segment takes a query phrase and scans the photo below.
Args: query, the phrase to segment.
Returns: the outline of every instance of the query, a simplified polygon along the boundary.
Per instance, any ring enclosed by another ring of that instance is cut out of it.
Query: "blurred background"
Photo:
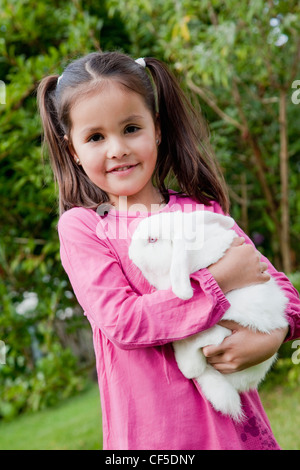
[[[57,229],[57,192],[46,155],[42,156],[42,136],[36,101],[36,85],[45,75],[60,73],[71,60],[95,50],[119,50],[135,57],[154,56],[167,62],[192,100],[209,122],[212,143],[230,189],[231,214],[278,270],[284,270],[299,291],[300,287],[300,137],[300,6],[298,1],[270,0],[241,1],[237,0],[67,0],[63,1],[0,0],[0,449],[102,449],[101,412],[90,326],[77,303],[60,262]],[[282,346],[279,359],[260,392],[278,442],[286,449],[300,449],[300,408],[299,399],[300,371],[300,342],[289,342]]]

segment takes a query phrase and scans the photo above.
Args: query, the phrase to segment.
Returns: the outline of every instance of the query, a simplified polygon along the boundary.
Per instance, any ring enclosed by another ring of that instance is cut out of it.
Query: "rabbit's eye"
[[[148,239],[148,243],[154,243],[159,239],[157,238],[149,237]]]

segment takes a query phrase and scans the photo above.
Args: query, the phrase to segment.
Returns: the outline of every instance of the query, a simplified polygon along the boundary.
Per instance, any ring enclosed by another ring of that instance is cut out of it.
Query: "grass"
[[[102,446],[102,430],[99,391],[97,385],[93,385],[85,392],[79,395],[66,400],[55,407],[32,414],[28,414],[22,415],[11,422],[0,423],[0,450],[99,450]]]
[[[277,441],[283,450],[300,450],[300,435],[299,431],[300,427],[300,400],[299,387],[292,388],[287,386],[285,387],[277,387],[272,390],[264,390],[260,391],[260,396],[264,407],[268,416],[274,434]]]
[[[23,415],[8,423],[0,423],[0,450],[100,450],[102,446],[102,436],[99,391],[97,385],[93,385],[85,392],[77,396],[64,401],[56,407],[32,414]],[[275,436],[280,446],[285,450],[300,450],[300,407],[299,392],[297,388],[280,387],[272,390],[262,390],[260,394]]]

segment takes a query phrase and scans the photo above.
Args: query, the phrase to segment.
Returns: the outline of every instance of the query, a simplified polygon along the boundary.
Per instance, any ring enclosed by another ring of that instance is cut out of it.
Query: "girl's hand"
[[[223,257],[216,263],[208,267],[209,270],[224,293],[225,294],[231,290],[247,286],[253,284],[262,283],[266,282],[270,279],[270,275],[266,272],[267,264],[260,261],[260,254],[252,245],[243,243],[246,241],[241,237],[239,237],[234,239],[232,244]]]
[[[212,365],[215,369],[224,374],[227,374],[239,371],[258,364],[266,360],[276,353],[283,342],[288,332],[288,327],[281,329],[273,330],[270,334],[258,332],[242,326],[232,321],[223,320],[218,324],[232,330],[233,334],[225,338],[221,344],[216,346],[213,345],[204,347],[203,351],[208,363]]]

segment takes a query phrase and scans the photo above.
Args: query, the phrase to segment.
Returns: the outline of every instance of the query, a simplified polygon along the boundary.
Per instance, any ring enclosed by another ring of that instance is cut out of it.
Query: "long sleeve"
[[[219,320],[229,306],[228,302],[216,282],[207,270],[196,273],[192,278],[192,283],[194,290],[194,297],[188,301],[184,301],[176,297],[171,290],[157,291],[153,289],[142,295],[136,292],[129,284],[120,262],[105,241],[98,238],[95,232],[96,214],[86,210],[77,208],[69,211],[62,216],[58,226],[61,245],[61,258],[64,268],[68,275],[76,296],[86,314],[94,323],[116,346],[125,349],[160,345],[189,336],[212,326]]]

